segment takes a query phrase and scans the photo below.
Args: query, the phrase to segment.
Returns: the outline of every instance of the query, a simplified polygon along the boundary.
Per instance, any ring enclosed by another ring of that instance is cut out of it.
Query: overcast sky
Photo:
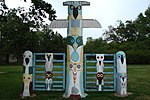
[[[102,28],[100,29],[84,29],[83,32],[84,45],[87,37],[91,37],[96,38],[102,37],[102,34],[106,28],[110,25],[116,26],[115,25],[118,19],[124,22],[127,20],[135,20],[140,13],[144,13],[144,12],[148,7],[150,3],[150,0],[85,0],[91,2],[90,6],[84,6],[82,10],[83,18],[84,19],[95,19],[99,21],[102,26]],[[57,19],[66,19],[68,15],[67,8],[67,7],[62,4],[65,1],[70,1],[68,0],[44,0],[49,3],[52,4],[53,9],[57,11],[56,12]],[[23,2],[23,0],[5,0],[8,7],[12,8],[20,6],[23,7],[23,6],[28,7],[31,5],[30,0],[27,0],[27,3]],[[67,29],[55,29],[55,31],[58,31],[62,36],[66,37],[67,33]],[[80,1],[78,0],[73,0],[76,1]]]

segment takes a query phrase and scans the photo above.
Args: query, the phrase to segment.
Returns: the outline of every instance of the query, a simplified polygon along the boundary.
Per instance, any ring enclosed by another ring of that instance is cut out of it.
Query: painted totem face
[[[32,53],[31,51],[25,51],[23,55],[23,65],[26,66],[32,66],[32,56],[33,58]]]
[[[45,56],[46,61],[52,61],[53,57],[53,53],[46,53]]]
[[[117,69],[119,73],[126,73],[126,57],[124,52],[120,51],[116,54],[117,58]]]
[[[83,45],[83,43],[82,36],[68,36],[67,39],[67,44],[73,47],[75,51],[78,47],[79,47]]]
[[[120,74],[120,78],[122,87],[126,87],[126,82],[127,78],[126,74],[122,74],[121,76]]]
[[[23,74],[23,81],[26,86],[26,88],[28,88],[27,85],[31,84],[29,83],[32,82],[32,74]]]
[[[104,54],[96,54],[96,60],[99,61],[103,61],[104,59]]]
[[[68,36],[67,39],[67,44],[69,45],[69,49],[68,47],[70,56],[72,62],[79,62],[80,60],[80,58],[82,54],[82,47],[83,43],[82,36]]]
[[[78,72],[82,70],[82,65],[78,63],[70,63],[68,66],[69,70],[72,72],[73,76],[74,84],[76,81],[76,79],[78,75]]]
[[[45,77],[49,79],[53,77],[53,75],[51,71],[47,71],[45,75]]]
[[[102,72],[98,72],[97,74],[97,78],[98,80],[102,80],[104,76]]]
[[[97,72],[103,72],[104,66],[103,59],[104,61],[104,54],[96,54],[97,65],[96,63]]]
[[[69,7],[68,5],[68,11],[69,15],[73,15],[73,18],[76,19],[77,19],[78,15],[81,15],[82,13],[82,6],[78,3],[80,2],[72,2],[72,5],[71,3]]]

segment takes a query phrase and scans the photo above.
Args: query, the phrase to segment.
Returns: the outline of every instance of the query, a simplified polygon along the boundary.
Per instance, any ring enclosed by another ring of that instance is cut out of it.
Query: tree
[[[138,16],[138,18],[134,21],[135,27],[138,33],[138,38],[139,40],[143,40],[148,37],[150,36],[150,7],[148,7],[148,8],[143,15],[141,12]]]
[[[21,56],[24,51],[26,48],[26,47],[29,47],[29,44],[32,48],[33,46],[30,45],[30,44],[35,43],[34,45],[36,45],[36,43],[34,40],[35,40],[36,36],[32,36],[33,31],[30,31],[30,27],[28,26],[31,26],[27,23],[23,23],[23,20],[18,16],[17,15],[17,10],[15,9],[10,9],[12,10],[8,10],[8,12],[5,12],[4,16],[0,16],[0,29],[2,32],[2,41],[1,39],[2,52],[1,50],[2,55],[7,57],[7,62],[8,64],[8,60],[9,54],[14,54],[19,59],[21,59]],[[27,42],[29,41],[33,43],[28,43],[28,46],[27,46],[26,41]],[[32,37],[32,39],[30,38],[28,37]]]
[[[143,13],[140,13],[138,17],[134,21],[130,21],[128,20],[124,23],[121,21],[117,21],[118,25],[115,27],[112,26],[112,25],[107,28],[109,29],[105,31],[104,36],[105,37],[104,41],[95,39],[88,39],[91,40],[87,42],[85,48],[85,52],[92,53],[102,53],[100,52],[107,53],[115,53],[120,50],[125,52],[127,56],[127,63],[130,64],[150,64],[150,43],[150,7],[148,7],[148,8],[143,15]]]
[[[107,50],[108,46],[106,41],[101,38],[95,39],[89,38],[87,38],[91,40],[87,41],[85,46],[84,47],[85,53],[102,53]]]
[[[40,36],[42,36],[40,30],[42,30],[43,27],[46,27],[46,25],[43,20],[45,18],[47,18],[46,13],[48,16],[49,20],[54,20],[56,16],[55,13],[55,12],[52,8],[51,4],[49,4],[42,0],[32,0],[33,5],[29,8],[29,12],[26,12],[24,8],[22,7],[20,7],[16,9],[6,9],[8,10],[2,9],[3,13],[0,16],[0,30],[2,33],[2,37],[1,44],[0,55],[3,57],[0,57],[1,59],[6,56],[7,64],[9,61],[7,60],[9,60],[8,58],[10,54],[14,54],[17,58],[17,59],[22,61],[22,55],[25,50],[30,50],[34,52],[37,52],[41,50],[40,46]],[[4,5],[1,6],[4,7]],[[51,29],[50,31],[52,31]]]
[[[56,32],[55,34],[54,32],[50,30],[44,29],[42,33],[41,31],[41,35],[39,40],[40,44],[41,49],[42,47],[41,52],[51,52],[55,53],[62,52],[66,52],[66,39],[64,38],[58,33]]]
[[[147,11],[146,9],[144,16],[141,12],[138,17],[135,21],[129,21],[127,20],[124,24],[122,21],[118,21],[118,26],[116,27],[111,26],[107,27],[110,28],[103,33],[103,34],[106,40],[110,42],[114,41],[115,42],[119,43],[129,41],[134,41],[143,40],[148,37],[150,36],[150,22],[149,24],[150,20],[150,7],[148,7]]]

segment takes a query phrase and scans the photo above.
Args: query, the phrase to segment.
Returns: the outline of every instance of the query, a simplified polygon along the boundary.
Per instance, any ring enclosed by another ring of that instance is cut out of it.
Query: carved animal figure
[[[127,68],[126,61],[126,56],[124,52],[122,51],[120,51],[116,53],[117,68],[117,94],[119,94],[121,96],[126,96],[127,94],[127,70],[126,66]]]
[[[45,72],[46,70],[45,77],[46,77],[45,82],[46,86],[46,90],[51,90],[52,81],[53,73],[52,75],[53,65],[53,53],[46,53],[45,56],[46,61],[45,66]]]
[[[98,91],[102,91],[102,85],[104,85],[104,78],[103,80],[104,76],[104,71],[103,73],[104,69],[104,61],[103,63],[104,58],[104,54],[96,54],[96,58],[97,62],[96,64],[97,74],[97,82],[96,82],[98,86]]]
[[[24,72],[23,77],[23,87],[22,94],[23,98],[25,96],[31,96],[33,94],[32,85],[32,57],[33,59],[32,52],[30,51],[25,51],[23,55],[23,67],[24,71],[22,72]]]

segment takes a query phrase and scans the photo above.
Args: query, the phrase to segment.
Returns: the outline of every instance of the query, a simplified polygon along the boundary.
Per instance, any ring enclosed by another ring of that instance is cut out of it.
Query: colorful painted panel
[[[67,43],[67,76],[66,87],[66,91],[64,95],[63,96],[67,98],[70,97],[79,97],[83,98],[87,96],[86,95],[84,92],[83,83],[83,48],[82,31],[82,3],[87,4],[85,3],[89,4],[89,2],[73,1],[69,1],[67,2],[63,2],[64,6],[68,6],[68,26]]]

